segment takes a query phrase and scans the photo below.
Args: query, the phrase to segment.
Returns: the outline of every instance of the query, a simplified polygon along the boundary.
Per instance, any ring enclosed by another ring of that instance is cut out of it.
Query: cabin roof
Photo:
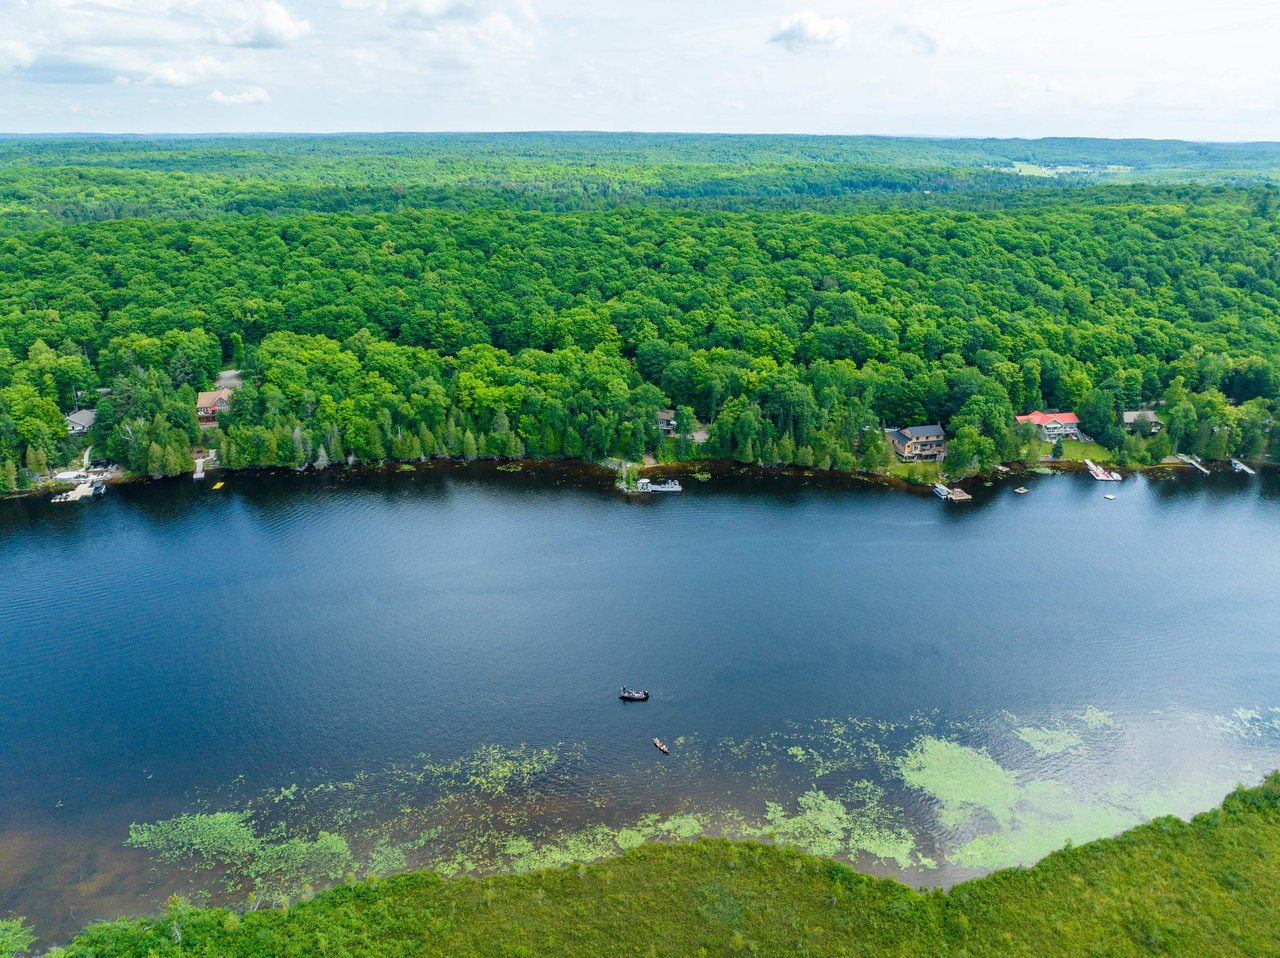
[[[231,390],[224,388],[211,391],[203,391],[198,393],[196,404],[198,408],[207,408],[211,407],[220,399],[230,400]]]
[[[940,424],[929,424],[904,427],[895,430],[896,433],[908,439],[920,439],[928,437],[940,436],[944,434],[943,429]]]
[[[1019,423],[1031,422],[1038,426],[1042,426],[1052,422],[1057,422],[1061,424],[1079,424],[1079,418],[1072,412],[1066,412],[1048,413],[1037,410],[1029,414],[1015,417]]]

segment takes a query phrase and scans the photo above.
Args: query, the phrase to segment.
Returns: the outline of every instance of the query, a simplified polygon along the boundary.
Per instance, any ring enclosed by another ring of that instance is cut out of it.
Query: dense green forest
[[[1173,955],[1194,958],[1280,953],[1280,925],[1274,920],[1275,889],[1280,881],[1280,774],[1256,788],[1236,790],[1220,808],[1187,821],[1163,817],[1118,836],[1059,851],[1031,868],[998,872],[942,892],[918,892],[894,881],[862,875],[841,864],[783,848],[705,839],[683,844],[649,844],[602,863],[497,878],[446,880],[427,872],[341,886],[285,909],[239,913],[194,907],[175,898],[164,916],[93,925],[60,954],[67,958],[258,958],[299,955],[432,955],[681,956],[737,954],[830,956],[1114,956]],[[16,921],[9,931],[19,948],[28,937]]]
[[[1280,391],[1280,210],[1266,181],[1276,148],[1110,141],[936,141],[859,138],[538,136],[0,140],[4,227],[0,234],[0,490],[26,485],[88,444],[133,472],[166,475],[189,469],[193,445],[213,446],[230,468],[435,457],[729,458],[748,463],[880,471],[890,463],[882,427],[941,421],[953,439],[946,468],[956,476],[1044,452],[1013,416],[1041,407],[1077,411],[1085,431],[1125,463],[1153,463],[1178,450],[1211,457],[1280,458],[1274,414]],[[1125,165],[1159,175],[1209,162],[1256,170],[1250,185],[1094,185],[998,172],[1026,160]],[[199,429],[194,398],[225,367],[244,369],[246,381],[215,428]],[[1126,433],[1119,414],[1147,403],[1169,427],[1151,438]],[[88,437],[69,439],[62,415],[95,404],[98,418]],[[657,410],[677,409],[677,437],[659,433]],[[968,209],[932,191],[978,198]],[[788,193],[794,209],[771,204]]]

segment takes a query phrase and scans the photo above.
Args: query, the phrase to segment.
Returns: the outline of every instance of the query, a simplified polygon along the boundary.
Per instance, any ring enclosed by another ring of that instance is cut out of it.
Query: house
[[[1072,412],[1058,412],[1048,413],[1037,410],[1027,415],[1014,417],[1018,423],[1032,423],[1038,427],[1042,439],[1052,442],[1062,439],[1080,439],[1079,418]]]
[[[202,425],[215,424],[217,414],[229,408],[232,390],[225,388],[212,391],[200,392],[197,397],[196,409],[198,420]]]
[[[676,436],[676,414],[674,409],[663,409],[658,411],[657,416],[658,427],[661,433],[665,437],[672,438]]]
[[[1165,425],[1161,419],[1152,410],[1137,410],[1135,411],[1125,411],[1122,415],[1125,428],[1130,431],[1134,431],[1137,427],[1138,421],[1146,419],[1146,428],[1150,435],[1162,431]]]
[[[905,461],[938,461],[945,457],[946,451],[945,433],[940,424],[928,424],[886,430],[886,435],[898,456]]]
[[[94,409],[86,409],[76,411],[65,416],[68,434],[72,436],[85,435],[94,423],[96,414]]]

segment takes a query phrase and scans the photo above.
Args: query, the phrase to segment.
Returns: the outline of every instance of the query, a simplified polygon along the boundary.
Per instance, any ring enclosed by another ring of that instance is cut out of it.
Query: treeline
[[[735,211],[801,209],[833,211],[872,203],[995,209],[1052,202],[1150,200],[1180,183],[1205,182],[1270,190],[1280,172],[1280,148],[1273,144],[1193,144],[1174,141],[1048,140],[933,140],[881,137],[726,136],[653,134],[397,134],[377,136],[0,138],[0,232],[129,218],[197,218],[265,214],[397,212],[408,209],[520,209],[561,212],[631,206]],[[1015,175],[1016,162],[1070,170],[1056,177]],[[1128,194],[1089,186],[1128,182]]]
[[[0,482],[70,454],[61,415],[111,389],[89,439],[136,471],[170,471],[202,437],[194,422],[194,395],[228,364],[253,373],[220,431],[228,463],[293,465],[353,455],[362,460],[474,454],[584,457],[721,455],[753,462],[873,468],[884,455],[877,428],[940,421],[954,437],[952,470],[960,472],[1016,457],[1027,445],[1012,416],[1038,407],[1077,410],[1088,433],[1135,462],[1158,458],[1165,448],[1253,457],[1277,449],[1273,414],[1280,391],[1280,268],[1277,213],[1242,194],[1216,202],[1057,206],[989,212],[891,209],[838,214],[680,212],[639,209],[553,214],[499,210],[117,222],[0,237]],[[707,444],[659,441],[655,410],[670,407],[707,428]],[[1149,441],[1123,432],[1119,413],[1155,402],[1170,429]]]

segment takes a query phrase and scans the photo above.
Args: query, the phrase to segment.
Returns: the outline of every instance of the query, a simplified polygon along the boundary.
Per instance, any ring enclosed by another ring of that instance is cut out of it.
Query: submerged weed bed
[[[1187,822],[1165,817],[1112,838],[1056,852],[1030,869],[1007,870],[942,892],[916,892],[892,880],[863,875],[830,860],[783,848],[719,840],[645,845],[598,864],[486,879],[449,881],[427,872],[342,887],[285,910],[238,914],[220,909],[197,909],[176,898],[162,917],[92,926],[72,943],[65,958],[123,958],[127,956],[256,956],[306,954],[359,956],[600,955],[703,956],[717,954],[840,956],[975,956],[1178,955],[1203,957],[1280,954],[1280,925],[1274,921],[1275,888],[1280,886],[1280,777],[1278,773],[1256,788],[1235,791],[1220,808]],[[957,790],[959,804],[1008,809],[1012,782],[990,795],[968,784]],[[976,760],[932,743],[907,760],[911,769],[923,769],[934,750],[966,773]],[[842,815],[819,796],[805,802],[814,822],[844,829]]]

